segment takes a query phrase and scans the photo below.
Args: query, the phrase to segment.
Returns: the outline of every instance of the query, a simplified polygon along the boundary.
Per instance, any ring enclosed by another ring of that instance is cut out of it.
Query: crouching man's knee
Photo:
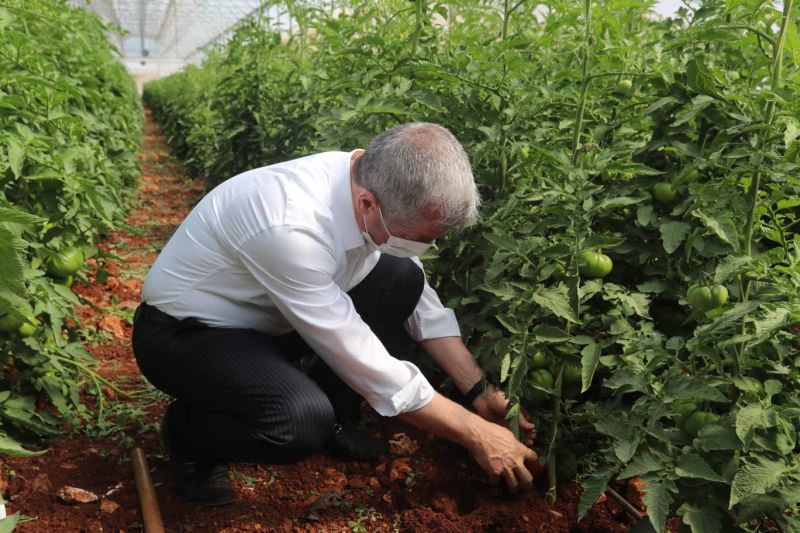
[[[294,394],[282,401],[280,408],[259,417],[251,434],[255,439],[267,445],[270,455],[265,462],[276,463],[288,463],[301,460],[319,451],[334,432],[335,418],[329,399],[319,390],[317,394]]]

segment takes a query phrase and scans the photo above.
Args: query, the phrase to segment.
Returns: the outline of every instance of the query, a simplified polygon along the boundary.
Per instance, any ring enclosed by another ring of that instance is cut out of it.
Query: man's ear
[[[359,210],[362,214],[366,215],[373,209],[377,208],[377,199],[374,194],[370,191],[364,188],[356,195],[356,202]]]

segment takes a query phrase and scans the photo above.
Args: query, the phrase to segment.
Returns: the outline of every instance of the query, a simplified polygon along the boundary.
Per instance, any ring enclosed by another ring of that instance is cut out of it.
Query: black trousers
[[[202,460],[214,462],[230,461],[281,464],[297,461],[319,450],[332,433],[335,423],[358,420],[362,398],[343,382],[318,356],[305,374],[292,361],[310,350],[297,333],[274,337],[251,329],[211,328],[192,318],[177,320],[144,303],[135,314],[132,343],[137,362],[143,374],[153,385],[176,399],[171,407],[169,424],[175,443]],[[420,268],[409,259],[383,254],[376,266],[365,279],[348,293],[361,317],[385,344],[402,335],[404,323],[418,303],[424,284],[424,276]]]

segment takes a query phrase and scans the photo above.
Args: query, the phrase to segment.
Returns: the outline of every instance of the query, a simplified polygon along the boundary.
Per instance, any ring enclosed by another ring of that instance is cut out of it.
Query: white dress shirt
[[[362,281],[378,261],[380,252],[369,252],[356,222],[350,184],[350,152],[326,152],[245,172],[224,182],[207,194],[182,223],[158,257],[144,283],[141,300],[178,319],[193,317],[214,328],[251,328],[275,336],[296,330],[317,354],[381,415],[392,416],[421,408],[433,398],[433,389],[415,365],[392,357],[356,311],[346,292]],[[426,280],[421,299],[405,325],[413,340],[461,335],[453,311],[444,307]]]

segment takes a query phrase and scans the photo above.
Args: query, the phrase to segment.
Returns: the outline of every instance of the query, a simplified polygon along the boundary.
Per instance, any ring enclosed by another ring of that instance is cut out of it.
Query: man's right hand
[[[528,490],[532,485],[533,477],[526,465],[535,463],[538,458],[535,452],[517,440],[511,431],[501,426],[481,420],[479,424],[479,437],[469,449],[476,461],[487,474],[490,483],[497,484],[502,477],[512,494],[521,490]]]
[[[538,459],[535,452],[518,441],[508,429],[497,424],[487,421],[435,392],[433,400],[417,411],[400,414],[402,419],[422,429],[463,445],[471,452],[476,461],[487,474],[491,483],[497,483],[502,478],[512,493],[529,489],[532,485],[533,477],[525,463],[531,464]]]

